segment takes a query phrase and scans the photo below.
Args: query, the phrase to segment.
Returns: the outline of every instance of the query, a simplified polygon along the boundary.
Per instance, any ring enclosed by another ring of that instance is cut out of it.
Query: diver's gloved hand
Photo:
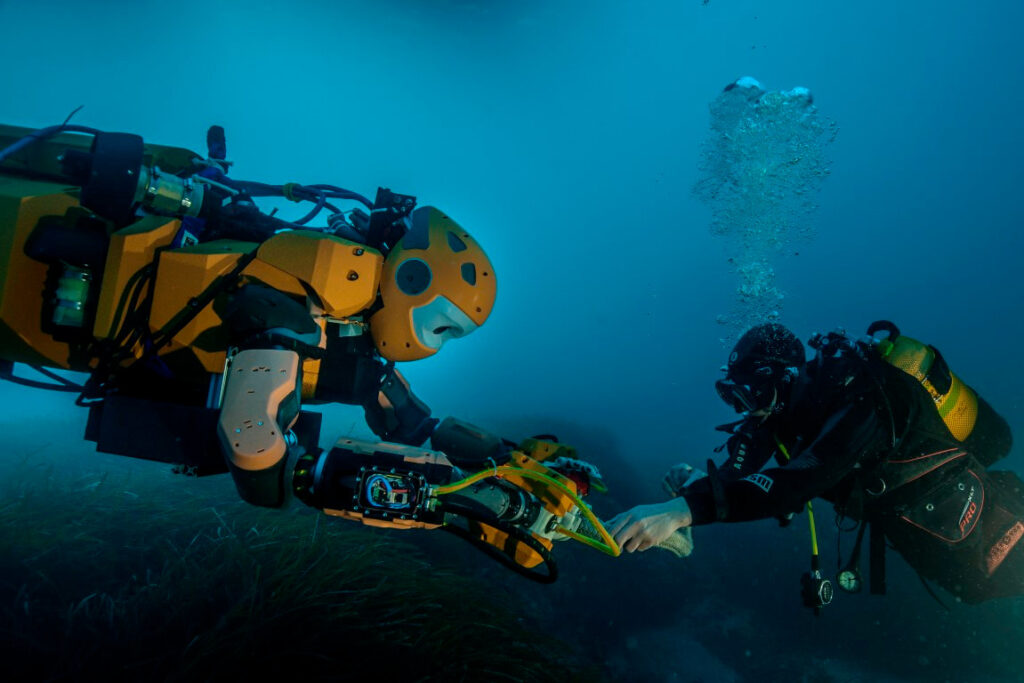
[[[674,497],[679,496],[684,488],[697,479],[706,476],[705,472],[694,467],[686,463],[681,463],[672,467],[664,476],[662,484],[667,493]]]
[[[684,527],[675,531],[665,540],[660,543],[655,547],[671,552],[678,558],[688,557],[693,552],[694,546],[691,527]]]
[[[606,526],[620,548],[627,552],[643,551],[665,543],[678,530],[689,527],[692,522],[692,514],[685,498],[678,497],[663,503],[637,506],[616,516]]]

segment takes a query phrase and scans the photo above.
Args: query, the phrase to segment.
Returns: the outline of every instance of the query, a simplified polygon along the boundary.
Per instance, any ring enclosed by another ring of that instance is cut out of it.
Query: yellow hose
[[[816,533],[816,528],[814,518],[813,509],[811,501],[806,502],[806,509],[807,509],[811,535],[812,549],[812,553],[815,557],[819,554]]]
[[[462,490],[483,479],[495,477],[511,480],[516,478],[531,479],[545,483],[564,493],[577,507],[600,535],[603,543],[585,536],[580,535],[561,526],[557,526],[555,530],[564,535],[616,558],[621,553],[620,549],[597,517],[575,492],[561,482],[542,473],[511,466],[503,465],[479,472],[459,481],[433,489],[431,494],[437,496],[450,494]]]
[[[443,495],[453,493],[463,489],[483,479],[497,476],[499,470],[504,468],[495,467],[490,470],[485,470],[477,473],[466,478],[447,485],[436,487],[432,490],[432,495]]]

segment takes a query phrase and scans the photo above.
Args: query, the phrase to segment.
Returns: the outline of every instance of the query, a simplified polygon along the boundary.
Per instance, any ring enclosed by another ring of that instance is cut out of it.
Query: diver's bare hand
[[[684,497],[679,497],[663,503],[637,506],[618,515],[608,522],[607,526],[617,545],[626,552],[644,551],[663,542],[678,529],[688,527],[692,521],[691,511]]]

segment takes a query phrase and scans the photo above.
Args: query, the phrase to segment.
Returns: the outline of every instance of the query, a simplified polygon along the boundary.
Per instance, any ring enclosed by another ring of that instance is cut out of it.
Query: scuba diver
[[[892,322],[877,321],[857,341],[840,330],[809,339],[816,356],[808,363],[803,344],[791,331],[776,323],[756,325],[741,336],[727,360],[726,377],[716,383],[717,393],[742,419],[716,428],[727,433],[727,461],[717,467],[709,460],[707,476],[693,477],[689,466],[675,466],[666,476],[665,485],[676,497],[666,502],[635,507],[607,523],[616,542],[628,552],[646,549],[677,529],[717,522],[736,522],[774,517],[784,524],[806,507],[812,534],[811,571],[802,577],[802,599],[817,612],[834,597],[833,585],[821,574],[811,499],[820,497],[834,504],[838,523],[847,518],[856,522],[857,535],[851,558],[839,569],[838,588],[857,593],[862,587],[859,560],[862,541],[869,527],[871,593],[884,593],[884,553],[887,540],[924,579],[932,580],[967,604],[1024,593],[1024,483],[1012,472],[987,470],[1011,450],[1011,431],[1005,420],[980,396],[952,372],[938,349],[905,336]]]
[[[89,412],[85,437],[103,452],[172,463],[179,472],[199,476],[229,472],[241,498],[254,505],[281,508],[296,500],[331,515],[385,528],[443,528],[473,543],[517,572],[544,583],[556,579],[552,541],[573,538],[614,556],[619,550],[582,497],[603,486],[598,470],[551,436],[513,443],[452,417],[440,422],[414,393],[395,364],[430,357],[450,340],[467,336],[486,321],[495,302],[496,284],[492,264],[477,242],[448,215],[381,187],[374,200],[333,185],[267,184],[231,178],[223,128],[209,129],[207,158],[185,149],[148,144],[139,136],[65,124],[37,130],[0,125],[0,377],[23,385],[74,392]],[[318,447],[322,414],[301,409],[303,404],[332,403],[363,406],[367,424],[381,442],[342,438],[329,450]],[[255,198],[276,197],[313,204],[307,215],[289,222],[259,210]],[[15,363],[29,365],[48,379],[43,381],[15,374]],[[53,370],[87,373],[81,385]],[[312,220],[327,211],[326,227],[311,227]]]

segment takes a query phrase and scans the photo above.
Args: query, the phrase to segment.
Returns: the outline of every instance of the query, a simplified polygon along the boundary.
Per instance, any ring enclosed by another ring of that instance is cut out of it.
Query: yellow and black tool
[[[595,467],[575,458],[575,449],[547,440],[527,439],[500,461],[492,460],[486,468],[466,476],[443,453],[415,447],[341,439],[329,452],[303,456],[295,472],[294,491],[301,500],[330,514],[378,527],[399,528],[441,528],[469,541],[510,568],[531,579],[547,583],[557,579],[557,567],[550,553],[556,540],[573,539],[615,557],[621,551],[580,493],[590,487],[603,488]]]

